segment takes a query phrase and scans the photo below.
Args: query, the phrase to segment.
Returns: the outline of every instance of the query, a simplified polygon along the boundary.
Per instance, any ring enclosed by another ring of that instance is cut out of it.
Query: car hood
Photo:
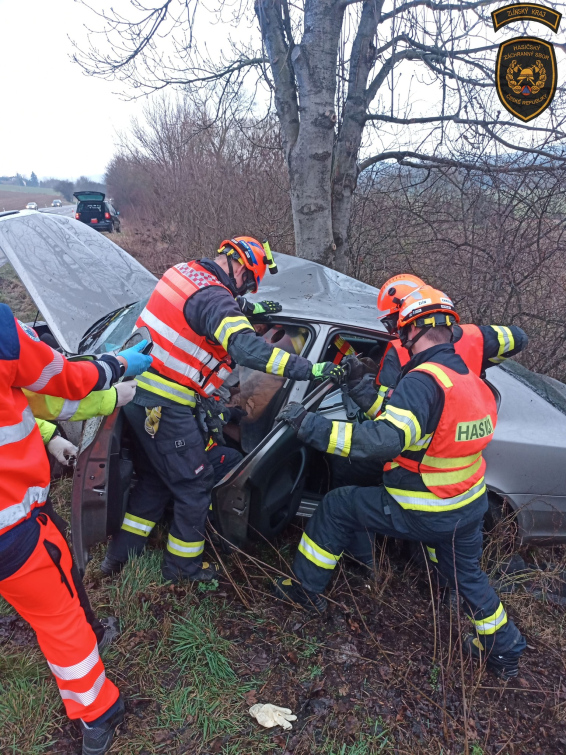
[[[283,306],[283,314],[314,321],[369,328],[380,331],[386,330],[378,319],[377,300],[379,289],[314,262],[282,254],[273,254],[279,271],[276,275],[265,274],[257,294],[245,296],[248,300],[257,301],[272,299],[280,302]]]
[[[72,354],[78,353],[80,341],[87,330],[103,317],[114,311],[149,295],[158,280],[130,255],[103,235],[74,219],[57,214],[38,213],[34,211],[22,211],[18,213],[0,216],[0,250],[13,266],[58,342],[65,351]]]

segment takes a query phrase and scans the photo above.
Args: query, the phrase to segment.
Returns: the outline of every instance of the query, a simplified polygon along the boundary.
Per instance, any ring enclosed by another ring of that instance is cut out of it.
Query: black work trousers
[[[331,456],[332,489],[348,486],[373,487],[379,486],[382,482],[383,476],[383,463],[372,459],[366,459],[352,460],[348,457]],[[375,556],[375,533],[365,531],[354,533],[345,553],[357,561],[373,567]]]
[[[306,589],[316,593],[323,592],[344,549],[348,547],[354,533],[368,531],[406,540],[423,541],[432,549],[438,568],[453,588],[457,585],[479,638],[486,649],[498,653],[515,652],[519,654],[525,649],[526,642],[504,609],[487,576],[480,568],[480,559],[482,552],[482,521],[485,507],[476,504],[477,515],[471,520],[462,514],[460,527],[457,512],[445,514],[426,513],[426,520],[404,509],[381,487],[345,487],[334,490],[327,494],[306,527],[293,566],[296,577]]]
[[[211,501],[210,493],[215,481],[215,469],[218,480],[240,461],[241,456],[238,451],[217,446],[206,453],[204,439],[190,408],[164,406],[161,411],[161,419],[155,437],[150,436],[145,430],[146,411],[144,407],[131,403],[123,408],[134,435],[134,459],[138,480],[131,494],[122,528],[112,539],[108,551],[110,558],[125,563],[130,553],[141,553],[153,527],[162,517],[168,502],[173,501],[173,520],[170,528],[164,562],[164,573],[189,576],[201,569],[205,535],[205,525]]]

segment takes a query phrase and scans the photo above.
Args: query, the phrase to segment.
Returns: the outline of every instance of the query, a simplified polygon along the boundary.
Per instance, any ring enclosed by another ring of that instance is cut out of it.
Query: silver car
[[[84,224],[62,215],[12,213],[0,217],[0,249],[12,264],[46,321],[36,327],[45,340],[53,339],[67,355],[99,353],[120,348],[129,337],[157,279],[125,251]],[[226,434],[244,455],[244,460],[215,487],[212,500],[217,525],[226,539],[243,547],[250,536],[276,537],[296,515],[310,516],[329,487],[329,471],[326,456],[301,445],[287,425],[274,422],[277,412],[289,401],[300,401],[332,418],[350,417],[352,408],[344,404],[341,391],[330,384],[313,385],[238,367],[227,382],[231,398],[249,413],[239,427],[226,426]],[[511,362],[488,369],[487,380],[498,403],[498,422],[493,441],[486,451],[488,487],[493,510],[507,500],[516,514],[521,542],[566,542],[566,385]],[[377,289],[319,265],[298,258],[278,255],[279,275],[265,278],[257,298],[279,300],[284,311],[270,318],[255,318],[254,324],[260,336],[282,348],[307,356],[313,362],[333,359],[337,352],[337,338],[346,339],[357,352],[379,360],[390,338],[377,320]],[[135,471],[131,460],[130,439],[120,411],[111,416],[87,421],[82,431],[81,448],[74,479],[72,503],[72,533],[75,552],[81,568],[86,565],[89,548],[119,529]]]

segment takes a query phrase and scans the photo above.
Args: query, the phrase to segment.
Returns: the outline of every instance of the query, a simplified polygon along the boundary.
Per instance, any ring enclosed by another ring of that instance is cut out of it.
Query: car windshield
[[[564,414],[566,414],[566,385],[557,380],[548,376],[533,372],[529,370],[517,362],[510,360],[501,365],[501,368],[510,374],[519,381],[530,388],[541,397]]]
[[[109,314],[89,329],[80,343],[79,353],[90,353],[99,354],[120,349],[135,328],[135,324],[147,301],[147,297]]]

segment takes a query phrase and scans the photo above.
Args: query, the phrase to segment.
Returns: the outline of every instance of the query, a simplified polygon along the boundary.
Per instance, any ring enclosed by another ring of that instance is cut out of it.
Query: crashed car
[[[14,267],[45,320],[36,327],[42,337],[54,340],[66,355],[97,354],[121,348],[131,334],[157,279],[111,240],[70,217],[13,211],[0,218],[0,249]],[[241,450],[245,458],[213,489],[213,508],[217,527],[226,540],[242,548],[251,537],[275,538],[297,514],[310,517],[330,485],[328,457],[300,444],[288,426],[274,420],[280,409],[290,401],[299,401],[333,419],[352,417],[352,407],[334,385],[294,381],[238,367],[225,384],[231,399],[249,413],[239,427],[226,425],[227,441]],[[489,368],[486,379],[498,403],[498,422],[494,437],[486,452],[487,468],[486,478],[492,510],[497,510],[505,499],[516,513],[519,536],[523,543],[566,543],[566,385],[511,362]],[[379,361],[390,338],[376,318],[377,289],[317,264],[297,258],[277,255],[279,274],[265,280],[257,297],[279,300],[284,308],[280,314],[254,322],[258,336],[316,362],[335,359],[344,339],[356,352]],[[85,569],[89,548],[119,529],[135,472],[128,429],[119,410],[110,416],[85,422],[72,492],[72,539],[79,566]]]

